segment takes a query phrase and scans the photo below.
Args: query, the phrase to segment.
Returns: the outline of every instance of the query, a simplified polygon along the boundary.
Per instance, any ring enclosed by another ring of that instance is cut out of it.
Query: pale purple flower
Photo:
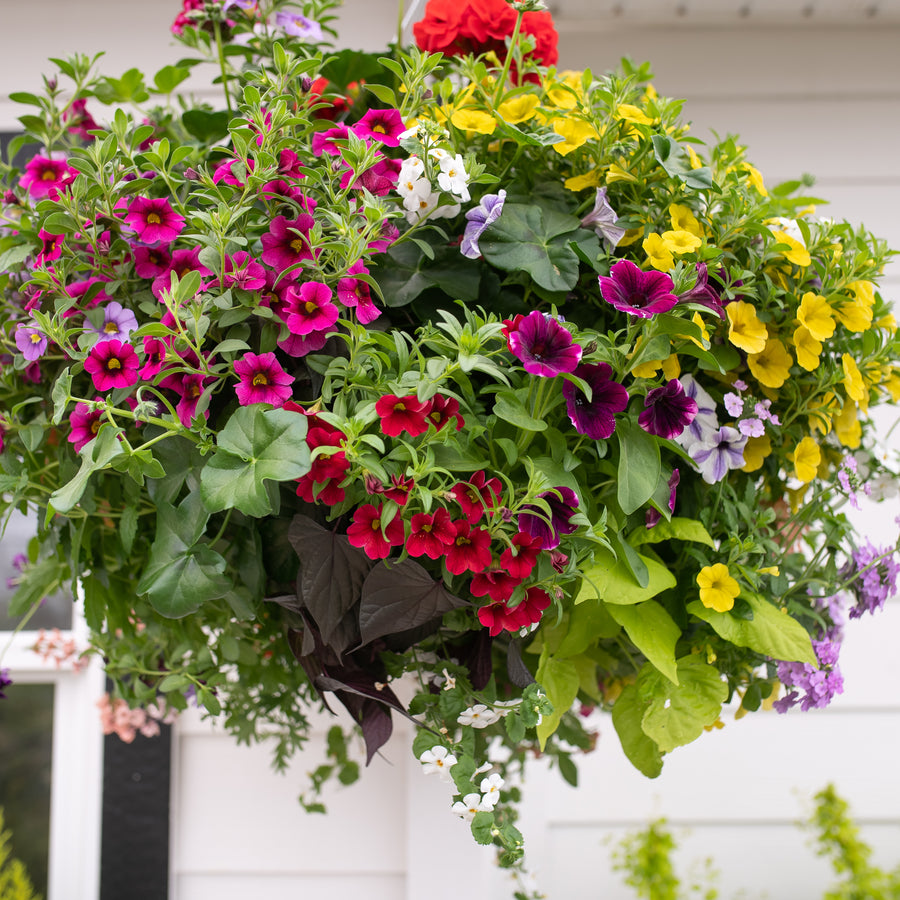
[[[487,194],[483,196],[478,206],[466,212],[467,223],[460,247],[461,253],[468,258],[475,259],[480,258],[479,240],[484,231],[500,217],[506,196],[506,190],[500,189],[497,194]]]
[[[737,391],[741,392],[746,391],[748,387],[747,383],[739,379],[734,382],[733,386]]]
[[[572,372],[581,360],[582,348],[573,342],[572,335],[554,317],[535,310],[517,321],[515,328],[510,328],[507,334],[507,340],[510,351],[522,362],[525,369],[528,373],[546,377],[552,377],[565,372]]]
[[[48,338],[42,331],[34,327],[19,323],[16,328],[15,337],[16,346],[23,355],[25,359],[31,362],[41,358],[47,350]]]
[[[282,29],[289,35],[314,42],[319,42],[323,40],[323,34],[320,25],[315,21],[301,14],[281,11],[276,13],[275,22],[276,26]]]
[[[731,392],[729,392],[724,395],[724,404],[728,413],[733,417],[738,417],[743,413],[744,401],[740,396]]]
[[[716,405],[711,397],[690,374],[685,374],[679,378],[686,396],[694,400],[697,404],[697,414],[689,425],[675,440],[688,451],[695,442],[709,440],[715,435],[719,428],[716,412]]]
[[[783,698],[774,702],[773,707],[780,713],[785,713],[792,707],[799,704],[803,712],[813,708],[822,708],[828,705],[835,695],[843,693],[843,678],[838,663],[840,644],[827,638],[820,641],[814,639],[812,643],[820,664],[818,667],[804,663],[779,661],[777,666],[778,678],[789,690],[788,694]],[[800,697],[798,690],[806,691],[804,695]]]
[[[900,573],[900,565],[894,557],[891,547],[877,548],[868,541],[852,553],[852,564],[846,567],[843,574],[856,576],[849,586],[857,602],[849,611],[850,619],[859,618],[866,612],[873,613],[882,608],[886,600],[897,593],[897,580]]]
[[[131,333],[139,328],[134,312],[124,307],[116,301],[110,301],[104,308],[104,321],[99,329],[95,329],[100,336],[101,341],[113,339],[127,340]]]
[[[723,479],[729,470],[741,468],[744,464],[743,452],[747,442],[747,437],[740,434],[737,429],[724,425],[710,439],[696,442],[687,451],[696,464],[704,480],[710,484],[717,483]]]
[[[765,427],[761,419],[754,417],[743,419],[738,422],[738,428],[741,434],[751,437],[760,437],[764,435]]]
[[[756,416],[763,421],[770,421],[775,425],[781,425],[780,421],[777,415],[770,412],[770,409],[772,401],[768,399],[755,404],[754,411]]]
[[[581,224],[583,228],[592,229],[603,238],[607,250],[613,251],[627,230],[617,226],[618,216],[606,198],[607,187],[597,188],[594,206],[592,210],[582,219]]]

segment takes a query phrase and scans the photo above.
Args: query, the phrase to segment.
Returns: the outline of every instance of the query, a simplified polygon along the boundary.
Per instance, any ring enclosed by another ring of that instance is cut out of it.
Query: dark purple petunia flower
[[[738,469],[744,465],[744,451],[748,438],[740,433],[737,429],[727,426],[723,426],[707,440],[696,442],[689,449],[689,455],[697,465],[704,480],[711,485],[722,480],[730,469]]]
[[[610,276],[599,276],[600,289],[603,299],[619,310],[642,318],[648,318],[671,309],[678,301],[678,297],[672,293],[673,281],[666,273],[655,271],[644,271],[629,260],[621,260],[611,267]]]
[[[705,263],[696,263],[697,278],[694,287],[678,296],[679,303],[692,303],[701,305],[711,310],[721,318],[725,319],[724,307],[719,293],[709,284],[707,267]]]
[[[627,406],[629,397],[627,390],[620,384],[611,379],[612,370],[609,364],[600,362],[595,364],[587,363],[577,366],[573,374],[585,381],[591,387],[591,399],[569,380],[564,383],[562,391],[566,401],[567,412],[573,425],[578,432],[596,440],[609,438],[615,430],[615,414],[624,411]]]
[[[564,486],[558,486],[537,496],[550,506],[550,521],[546,521],[546,514],[537,506],[524,506],[518,517],[518,529],[541,541],[541,548],[551,550],[560,544],[560,535],[572,534],[578,527],[570,521],[579,506],[578,498],[574,491]]]
[[[5,668],[0,668],[0,699],[6,699],[5,687],[6,688],[13,684],[13,680],[10,676],[9,669]]]
[[[564,372],[572,372],[581,360],[582,348],[573,342],[571,334],[553,317],[536,310],[520,319],[516,330],[509,333],[508,338],[509,349],[523,364],[525,370],[531,374],[547,377],[552,377]]]
[[[481,255],[478,242],[484,231],[500,217],[506,197],[506,191],[502,189],[496,194],[488,194],[483,196],[478,206],[466,212],[467,223],[460,247],[461,254],[470,259],[478,259]]]
[[[645,409],[639,414],[638,423],[648,433],[667,439],[672,439],[681,434],[697,415],[698,407],[697,401],[685,395],[684,389],[677,379],[669,380],[664,386],[650,390],[645,399]]]
[[[680,482],[680,471],[675,467],[668,481],[668,486],[670,489],[670,496],[667,504],[670,512],[674,513],[676,502],[677,487]],[[646,510],[645,521],[647,529],[654,527],[661,520],[662,516],[660,512],[655,508],[652,507]]]

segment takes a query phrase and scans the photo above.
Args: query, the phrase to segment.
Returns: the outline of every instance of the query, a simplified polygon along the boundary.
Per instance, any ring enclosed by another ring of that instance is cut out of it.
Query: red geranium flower
[[[428,426],[426,416],[428,406],[418,400],[415,394],[400,397],[393,395],[385,395],[376,402],[376,412],[381,420],[381,427],[384,434],[393,437],[399,436],[403,431],[407,431],[411,436],[416,436],[425,432]]]
[[[404,541],[404,528],[402,520],[396,515],[385,527],[382,522],[383,504],[376,507],[370,503],[356,510],[353,517],[353,523],[348,527],[347,536],[351,545],[362,549],[370,559],[385,559],[390,553],[392,547],[402,545]]]
[[[472,528],[468,521],[460,520],[455,523],[456,533],[452,544],[448,546],[445,562],[446,568],[451,574],[459,575],[467,571],[475,573],[482,572],[491,565],[492,559],[490,546],[491,542],[490,534],[486,529],[478,527]]]
[[[452,489],[452,495],[462,508],[466,520],[471,524],[478,523],[485,511],[494,509],[497,505],[501,494],[501,485],[499,479],[495,478],[487,480],[483,470],[473,474],[468,482],[458,482]]]

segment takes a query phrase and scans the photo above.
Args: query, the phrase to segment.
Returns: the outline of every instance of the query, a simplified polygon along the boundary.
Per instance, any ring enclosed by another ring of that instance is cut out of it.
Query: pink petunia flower
[[[110,389],[129,387],[135,384],[138,378],[139,359],[131,345],[115,338],[99,341],[90,351],[84,362],[84,368],[91,376],[96,390],[102,392]]]
[[[185,225],[185,218],[175,212],[167,198],[155,198],[135,197],[130,204],[124,222],[134,230],[139,240],[146,244],[155,244],[162,241],[168,243],[172,241],[180,235]]]
[[[268,403],[275,407],[281,407],[291,396],[291,385],[295,378],[285,372],[272,352],[257,355],[249,352],[234,364],[235,373],[239,379],[236,391],[240,405],[249,405],[257,403]]]

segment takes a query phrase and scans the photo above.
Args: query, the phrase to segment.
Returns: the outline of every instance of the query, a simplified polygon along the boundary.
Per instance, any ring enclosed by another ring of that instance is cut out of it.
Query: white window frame
[[[32,648],[38,639],[39,631],[0,632],[0,649],[6,648],[1,665],[9,670],[14,683],[7,690],[7,695],[23,684],[52,684],[54,688],[52,736],[50,822],[47,900],[69,900],[74,897],[96,900],[99,896],[103,771],[103,737],[97,704],[105,689],[105,676],[99,659],[92,657],[88,666],[76,672],[70,662],[58,666],[52,661],[44,662]],[[72,628],[61,632],[63,638],[74,638],[79,651],[87,646],[88,630],[77,604],[73,604]]]

